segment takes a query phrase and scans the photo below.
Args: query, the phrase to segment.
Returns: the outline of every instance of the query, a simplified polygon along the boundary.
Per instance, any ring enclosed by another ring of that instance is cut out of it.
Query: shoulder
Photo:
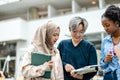
[[[26,48],[25,53],[26,55],[30,55],[31,53],[35,51],[35,47],[32,45],[30,45]]]
[[[90,49],[95,50],[96,49],[94,44],[91,42],[83,39],[82,42],[82,44],[81,44],[84,49],[88,49],[89,50]]]
[[[106,36],[102,41],[102,43],[108,42],[113,40],[112,39],[110,35]]]
[[[91,42],[84,39],[82,41],[83,45],[89,45],[93,46],[94,44]]]
[[[57,47],[60,51],[61,50],[65,47],[69,46],[70,45],[72,40],[71,39],[68,39],[60,41]]]
[[[102,40],[110,40],[111,38],[111,36],[109,35],[107,36]]]
[[[67,44],[65,43],[70,43],[71,41],[71,39],[67,39],[65,40],[61,40],[60,43]]]

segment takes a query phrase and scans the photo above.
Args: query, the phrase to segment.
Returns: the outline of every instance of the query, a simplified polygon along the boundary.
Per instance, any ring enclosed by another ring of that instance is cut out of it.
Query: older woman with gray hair
[[[87,23],[86,19],[79,17],[75,17],[71,19],[69,23],[69,30],[71,34],[72,39],[63,40],[59,43],[58,48],[59,49],[63,64],[64,74],[64,80],[89,80],[97,73],[95,72],[84,74],[80,74],[82,75],[74,73],[73,70],[84,67],[90,65],[96,65],[97,63],[96,49],[95,48],[93,44],[89,42],[84,39],[83,38],[85,32],[88,26],[88,21]]]

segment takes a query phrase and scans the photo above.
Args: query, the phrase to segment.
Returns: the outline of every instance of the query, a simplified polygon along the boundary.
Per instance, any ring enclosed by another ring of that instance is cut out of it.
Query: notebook
[[[37,52],[33,52],[31,56],[31,64],[35,66],[41,65],[42,64],[46,62],[51,60],[52,55],[49,55],[45,53]],[[51,71],[46,71],[44,75],[40,77],[47,78],[51,78]]]

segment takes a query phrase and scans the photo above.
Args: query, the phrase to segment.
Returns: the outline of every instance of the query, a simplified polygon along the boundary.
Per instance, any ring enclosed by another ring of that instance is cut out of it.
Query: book
[[[98,65],[91,65],[87,66],[74,70],[75,73],[80,74],[84,74],[88,73],[97,72],[98,68]]]
[[[53,55],[44,54],[46,53],[37,52],[33,52],[31,56],[31,65],[32,65],[36,66],[44,64],[46,62],[50,61],[52,56]],[[42,76],[40,77],[46,78],[50,78],[51,76],[51,71],[45,71],[45,74]]]

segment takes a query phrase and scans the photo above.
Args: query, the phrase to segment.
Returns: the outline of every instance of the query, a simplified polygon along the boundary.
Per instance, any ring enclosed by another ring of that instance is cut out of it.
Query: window
[[[15,72],[15,64],[16,50],[16,43],[0,43],[0,70],[3,70],[3,66],[6,74],[7,72],[7,75],[10,75],[7,77],[13,77]],[[10,61],[7,62],[6,61],[6,59],[9,54],[10,56]],[[5,61],[6,63],[5,65]]]

